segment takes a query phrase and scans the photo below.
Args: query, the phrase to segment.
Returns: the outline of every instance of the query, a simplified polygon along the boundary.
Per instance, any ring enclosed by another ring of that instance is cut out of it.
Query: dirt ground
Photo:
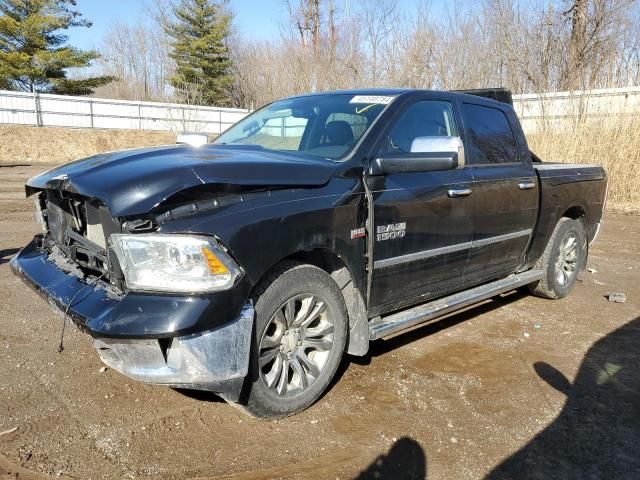
[[[10,433],[0,433],[0,478],[42,479],[47,478],[148,478],[189,479],[228,478],[251,479],[282,478],[381,479],[576,478],[640,478],[640,215],[607,213],[604,230],[590,252],[589,266],[571,296],[555,302],[515,292],[388,341],[375,342],[368,357],[345,361],[332,388],[315,406],[289,419],[269,422],[254,420],[209,394],[189,393],[136,383],[111,370],[100,373],[102,365],[85,335],[68,328],[63,354],[56,351],[63,318],[9,272],[8,260],[37,232],[31,202],[23,199],[23,180],[45,169],[41,166],[0,168],[0,432],[18,428]],[[626,293],[626,303],[610,303],[604,296],[610,291]]]

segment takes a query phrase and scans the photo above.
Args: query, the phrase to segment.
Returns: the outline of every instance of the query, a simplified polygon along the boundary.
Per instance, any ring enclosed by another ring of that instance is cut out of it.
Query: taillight
[[[605,197],[603,205],[603,213],[606,209],[606,207],[608,199],[608,188],[609,190],[608,182],[608,178],[606,182],[605,193]]]

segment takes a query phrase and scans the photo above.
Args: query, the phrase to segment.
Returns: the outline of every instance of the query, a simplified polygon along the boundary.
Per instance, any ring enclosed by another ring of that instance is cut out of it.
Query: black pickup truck
[[[606,197],[606,173],[598,166],[541,163],[530,151],[507,91],[441,92],[397,89],[345,91],[298,96],[274,102],[246,117],[209,144],[200,146],[177,145],[104,154],[60,166],[27,181],[26,194],[34,197],[42,232],[11,261],[12,270],[90,335],[103,363],[131,378],[155,384],[213,391],[257,417],[276,418],[299,412],[317,400],[329,384],[345,352],[352,355],[366,355],[371,341],[389,336],[512,289],[527,286],[534,295],[555,299],[569,294],[586,263],[589,243],[597,236]]]

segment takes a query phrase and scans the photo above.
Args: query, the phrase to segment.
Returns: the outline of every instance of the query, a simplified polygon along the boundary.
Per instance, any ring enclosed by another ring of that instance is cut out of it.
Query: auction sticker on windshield
[[[350,103],[371,104],[388,104],[395,98],[392,96],[385,96],[363,95],[359,95],[353,97],[350,101]]]

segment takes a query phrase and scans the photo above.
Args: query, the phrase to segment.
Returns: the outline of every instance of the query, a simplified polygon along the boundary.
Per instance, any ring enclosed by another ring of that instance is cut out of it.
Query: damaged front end
[[[42,226],[44,231],[43,242],[52,247],[57,247],[63,254],[74,262],[80,267],[100,274],[106,277],[112,277],[114,272],[109,272],[106,243],[110,234],[118,232],[120,227],[112,219],[108,209],[96,201],[85,197],[60,190],[45,190],[34,196],[38,223]]]
[[[91,335],[103,363],[135,380],[178,387],[212,390],[231,400],[236,399],[248,370],[249,349],[254,310],[247,300],[249,289],[241,270],[214,237],[156,233],[158,223],[153,216],[113,217],[109,209],[97,199],[62,190],[50,189],[32,190],[27,192],[34,194],[38,220],[44,230],[11,261],[12,270],[52,305],[63,312],[83,331]]]
[[[240,227],[221,221],[212,226],[192,226],[245,210],[245,203],[254,206],[278,205],[307,189],[325,186],[335,173],[333,164],[323,159],[270,152],[255,146],[206,145],[196,149],[186,146],[157,147],[102,154],[62,165],[27,181],[26,197],[35,197],[39,220],[44,230],[11,261],[12,270],[56,307],[66,313],[80,329],[91,335],[104,363],[132,378],[153,383],[211,390],[233,400],[248,369],[250,340],[254,312],[249,297],[255,278],[242,268],[220,238],[230,241],[229,231]]]

